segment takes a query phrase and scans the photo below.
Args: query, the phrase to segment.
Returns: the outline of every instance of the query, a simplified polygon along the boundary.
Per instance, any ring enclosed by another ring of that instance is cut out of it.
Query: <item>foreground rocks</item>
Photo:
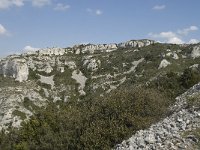
[[[137,150],[135,149],[144,150],[181,150],[196,149],[192,147],[194,143],[195,145],[198,141],[198,139],[193,135],[183,135],[188,131],[192,131],[200,127],[200,109],[198,108],[187,108],[187,98],[199,93],[200,91],[200,84],[197,84],[189,90],[177,98],[177,102],[176,103],[171,109],[173,113],[173,114],[168,117],[157,123],[152,125],[149,129],[145,130],[141,130],[137,132],[132,137],[127,140],[124,141],[120,144],[116,146],[116,150]]]

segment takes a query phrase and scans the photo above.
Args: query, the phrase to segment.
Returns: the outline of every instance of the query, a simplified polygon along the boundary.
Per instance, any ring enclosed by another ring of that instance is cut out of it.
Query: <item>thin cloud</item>
[[[153,38],[160,39],[162,40],[160,41],[164,40],[164,42],[169,43],[177,44],[181,44],[184,43],[182,39],[176,35],[177,34],[171,31],[167,31],[169,32],[162,32],[157,34],[153,33],[149,33],[149,36]]]
[[[23,49],[24,52],[30,52],[39,50],[41,48],[35,48],[31,46],[25,46]]]
[[[166,8],[166,5],[157,5],[152,8],[154,10],[162,10]]]
[[[19,7],[24,6],[24,1],[26,0],[0,0],[0,9],[8,9],[13,6]]]
[[[32,0],[32,5],[35,7],[42,7],[46,5],[50,5],[51,4],[51,0]]]
[[[24,6],[26,2],[28,2],[32,3],[32,6],[35,7],[42,7],[46,5],[50,5],[52,2],[52,0],[0,0],[0,10],[8,9],[12,7],[20,7]]]
[[[177,33],[181,35],[186,35],[190,33],[191,32],[199,30],[198,29],[198,27],[196,26],[190,26],[190,27],[180,30],[179,29]]]
[[[88,8],[85,10],[90,13],[94,12],[93,11],[92,9]]]
[[[70,5],[66,5],[61,3],[58,3],[54,9],[54,10],[59,11],[64,11],[68,10],[71,6]]]
[[[200,42],[199,40],[195,39],[189,39],[191,40],[187,43],[191,44],[195,44]]]
[[[98,9],[95,11],[96,15],[102,15],[104,13],[100,10]]]
[[[87,8],[86,11],[91,14],[96,15],[98,16],[103,14],[103,11],[99,9],[94,10],[90,8]]]
[[[1,24],[0,25],[0,36],[5,36],[9,35],[9,34],[6,28]]]
[[[182,29],[180,29],[176,32],[169,31],[167,32],[153,33],[149,33],[148,36],[150,36],[150,37],[166,43],[180,44],[185,43],[183,39],[186,36],[191,32],[193,31],[197,31],[198,29],[198,27],[196,26],[190,26],[190,27]],[[186,43],[198,43],[199,41],[195,39],[192,39],[188,42]]]

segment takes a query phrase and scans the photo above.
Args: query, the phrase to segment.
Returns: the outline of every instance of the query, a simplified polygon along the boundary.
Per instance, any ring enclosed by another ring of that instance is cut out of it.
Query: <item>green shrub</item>
[[[159,91],[152,89],[147,89],[143,87],[136,88],[122,88],[107,95],[103,98],[101,97],[89,99],[85,99],[81,101],[70,101],[66,103],[58,102],[59,108],[53,103],[49,103],[46,109],[42,109],[27,122],[23,122],[21,130],[13,130],[8,134],[3,136],[12,136],[12,140],[7,143],[17,148],[25,147],[28,149],[48,150],[65,149],[104,149],[111,149],[116,144],[127,138],[137,131],[137,130],[147,128],[151,124],[159,120],[163,116],[165,115],[168,105],[168,101]],[[1,141],[0,146],[5,146],[2,144],[6,141]]]
[[[188,131],[184,132],[182,136],[185,138],[187,138],[187,136],[192,136],[190,135],[194,136],[194,137],[197,141],[196,142],[198,143],[195,143],[191,146],[193,146],[192,149],[196,149],[194,150],[200,149],[200,128],[197,128],[191,131]]]
[[[18,110],[14,110],[12,113],[12,115],[17,116],[19,116],[22,120],[26,119],[26,114],[25,113]]]
[[[189,88],[195,84],[197,84],[200,80],[200,74],[198,70],[193,69],[189,68],[190,69],[185,69],[181,77],[181,82],[182,86],[188,89]]]
[[[28,97],[25,97],[24,100],[23,104],[26,109],[33,110],[39,109],[39,107],[34,104]]]
[[[198,93],[196,94],[191,95],[193,96],[189,96],[188,95],[187,100],[188,107],[194,107],[192,106],[197,107],[199,107],[200,109],[200,94]]]
[[[157,79],[153,80],[150,84],[150,87],[157,89],[161,92],[165,93],[167,96],[168,97],[172,100],[176,99],[174,98],[176,97],[185,91],[185,89],[181,84],[180,77],[177,73],[171,72],[166,73],[168,74],[158,76]]]
[[[29,69],[29,74],[28,79],[31,80],[39,80],[40,78],[39,74],[38,76],[35,70],[34,72],[32,69]]]
[[[42,87],[47,89],[51,89],[52,86],[51,85],[46,83],[42,83],[41,81],[37,81],[37,84]]]

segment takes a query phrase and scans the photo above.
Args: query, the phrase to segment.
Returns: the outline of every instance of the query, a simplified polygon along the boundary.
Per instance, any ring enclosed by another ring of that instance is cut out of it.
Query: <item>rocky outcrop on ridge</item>
[[[125,48],[142,47],[155,43],[155,41],[151,40],[132,40],[127,42],[118,44],[96,44],[98,45],[91,44],[81,45],[77,45],[71,48],[51,48],[41,49],[38,51],[32,52],[28,52],[24,54],[21,55],[29,57],[33,55],[38,56],[38,59],[42,59],[46,61],[45,66],[41,71],[45,71],[45,72],[49,73],[53,70],[52,65],[48,64],[48,60],[55,65],[56,61],[59,65],[59,60],[49,60],[49,57],[44,57],[47,56],[62,56],[69,53],[79,54],[82,53],[90,53],[92,54],[97,51],[103,52],[101,51],[110,52],[117,49],[121,47]],[[13,77],[14,78],[18,81],[23,82],[21,81],[26,81],[28,78],[29,72],[29,68],[35,70],[35,64],[34,64],[32,59],[28,59],[28,60],[15,56],[18,58],[7,57],[7,58],[0,61],[0,74],[2,74],[5,76]],[[100,62],[93,59],[89,60],[88,61],[87,69],[94,71],[97,70],[98,65],[100,65]],[[39,64],[37,65],[44,66],[44,64],[43,64]]]

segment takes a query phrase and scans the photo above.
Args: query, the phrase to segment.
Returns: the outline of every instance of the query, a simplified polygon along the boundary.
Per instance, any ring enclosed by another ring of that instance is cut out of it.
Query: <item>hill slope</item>
[[[36,124],[31,124],[32,121],[37,120],[41,125],[41,130],[48,125],[48,130],[42,132],[54,135],[58,133],[59,140],[65,143],[69,139],[74,146],[67,145],[68,148],[81,149],[77,147],[79,144],[90,149],[107,149],[127,138],[140,129],[144,129],[148,127],[152,124],[169,115],[172,111],[166,108],[175,103],[175,98],[200,81],[200,69],[199,65],[200,55],[200,44],[188,45],[160,44],[150,40],[132,40],[127,42],[118,44],[103,44],[95,45],[91,44],[81,45],[77,45],[67,48],[48,48],[33,52],[29,52],[19,55],[12,55],[0,60],[0,128],[11,132],[14,127],[19,128],[23,120],[27,122],[19,131],[25,133],[29,127]],[[66,127],[67,122],[62,122],[63,119],[69,122],[69,128],[61,130],[67,134],[66,139],[60,137],[61,132],[54,129],[58,124],[51,123],[52,117],[65,126],[61,125],[59,130]],[[12,145],[18,146],[23,143],[13,140]],[[27,145],[37,146],[38,142],[34,135],[35,143],[30,143]],[[75,131],[71,127],[75,125],[81,131]],[[93,132],[100,135],[100,138],[92,134]],[[36,135],[40,135],[40,131],[34,131]],[[4,137],[1,143],[6,142]],[[48,120],[41,119],[42,116]],[[67,135],[71,132],[75,134]],[[77,142],[72,140],[77,138]],[[78,137],[72,137],[77,134]]]

